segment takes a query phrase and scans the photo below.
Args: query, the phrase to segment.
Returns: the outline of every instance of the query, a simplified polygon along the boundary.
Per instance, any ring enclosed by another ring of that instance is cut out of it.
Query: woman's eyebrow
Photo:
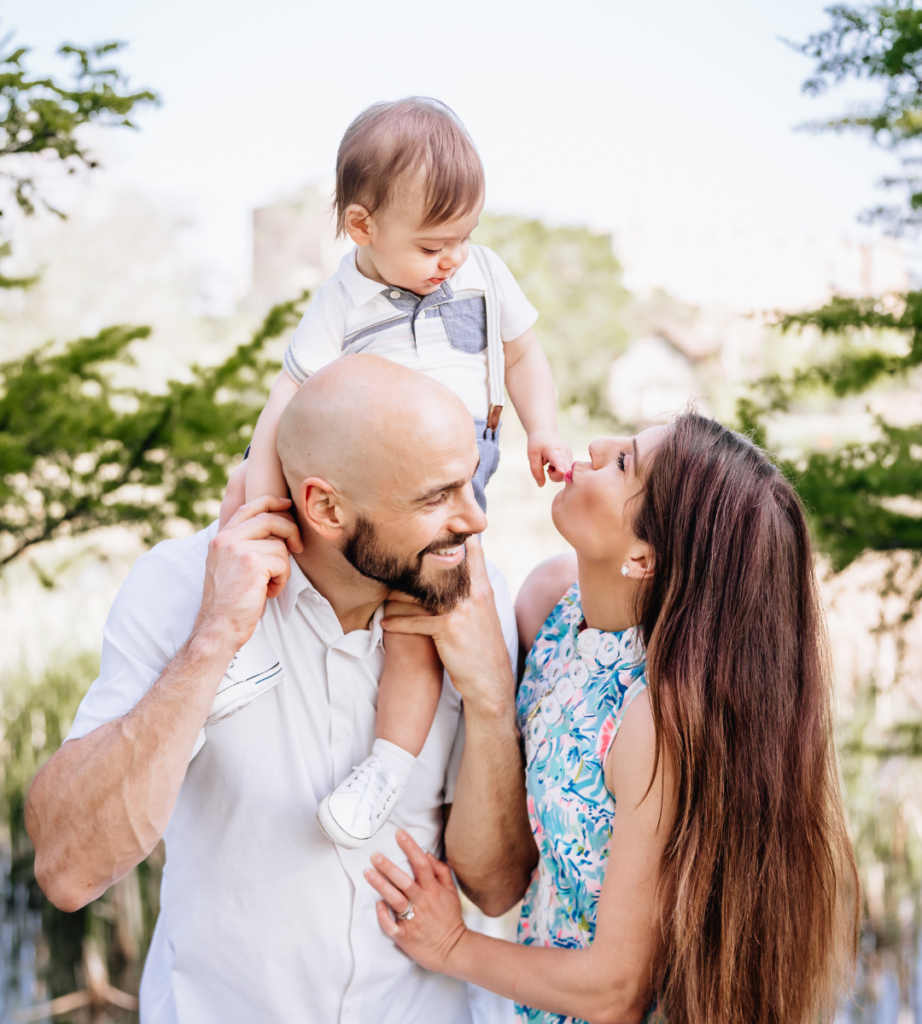
[[[632,438],[632,442],[634,461],[634,471],[636,476],[638,470],[639,463],[638,450],[637,445],[636,438]]]

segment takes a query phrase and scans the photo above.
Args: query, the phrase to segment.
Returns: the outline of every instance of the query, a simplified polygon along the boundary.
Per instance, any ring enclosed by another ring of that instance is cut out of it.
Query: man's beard
[[[352,533],[341,550],[345,558],[362,575],[415,598],[425,610],[433,614],[445,614],[469,596],[471,584],[470,570],[466,559],[456,566],[433,574],[431,579],[423,578],[423,561],[426,554],[463,544],[470,534],[453,534],[434,542],[416,556],[404,562],[385,550],[372,522],[360,516]]]

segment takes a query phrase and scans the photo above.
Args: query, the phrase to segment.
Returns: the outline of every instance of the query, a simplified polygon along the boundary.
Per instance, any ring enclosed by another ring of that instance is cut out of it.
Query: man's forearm
[[[198,735],[212,703],[217,686],[233,654],[221,638],[194,633],[133,711],[62,747],[39,772],[30,788],[25,811],[26,826],[36,850],[35,875],[46,896],[58,907],[71,912],[94,899],[146,857],[166,830]]]
[[[510,692],[508,704],[490,707],[465,704],[465,744],[453,803],[445,834],[446,856],[466,894],[487,916],[499,916],[516,904],[523,896],[536,863],[538,854],[527,816],[524,770],[513,710],[513,697]]]

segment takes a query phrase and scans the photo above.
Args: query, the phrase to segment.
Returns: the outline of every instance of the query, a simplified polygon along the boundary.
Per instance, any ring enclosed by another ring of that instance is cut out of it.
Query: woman
[[[402,837],[416,880],[378,856],[367,878],[396,914],[413,907],[413,918],[393,920],[383,901],[379,906],[380,926],[419,963],[517,1000],[520,1021],[638,1022],[655,1007],[670,1023],[803,1024],[830,1017],[854,962],[859,907],[857,878],[838,785],[832,731],[830,678],[807,527],[800,502],[788,482],[750,441],[699,415],[684,414],[668,427],[649,429],[635,438],[594,441],[588,463],[577,463],[553,507],[554,524],[576,550],[579,581],[558,601],[545,598],[561,564],[540,567],[527,582],[519,606],[534,638],[517,704],[524,739],[529,810],[541,859],[523,903],[518,945],[466,931],[449,869]]]

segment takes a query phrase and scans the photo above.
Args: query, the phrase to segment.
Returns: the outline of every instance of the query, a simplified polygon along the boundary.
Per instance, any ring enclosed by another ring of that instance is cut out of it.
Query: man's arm
[[[445,616],[390,616],[383,622],[390,631],[424,633],[433,637],[443,663],[464,701],[465,740],[455,793],[445,833],[446,856],[467,895],[487,916],[498,916],[514,906],[525,892],[538,857],[527,815],[523,760],[515,717],[515,681],[479,539],[467,540],[467,554],[472,574],[471,597]]]
[[[36,776],[29,791],[25,811],[26,827],[36,849],[35,876],[50,901],[64,911],[73,911],[92,901],[148,855],[166,830],[198,736],[208,714],[219,683],[234,654],[252,634],[267,599],[282,590],[289,576],[288,544],[301,549],[296,525],[272,512],[288,509],[288,500],[264,498],[243,507],[210,543],[201,608],[189,639],[132,711],[61,747]]]

